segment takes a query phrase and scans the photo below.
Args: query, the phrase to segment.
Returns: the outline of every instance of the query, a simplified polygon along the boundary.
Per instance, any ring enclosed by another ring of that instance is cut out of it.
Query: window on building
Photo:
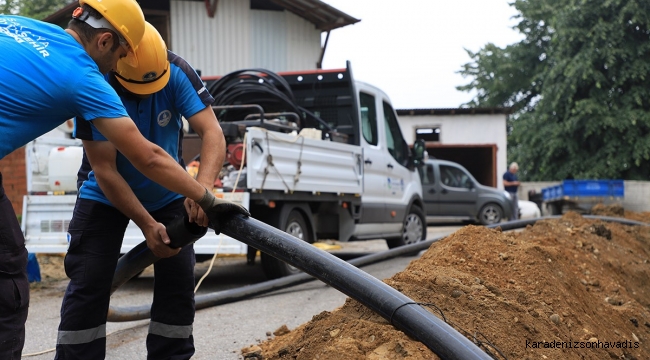
[[[426,128],[418,128],[415,130],[416,134],[416,140],[422,139],[426,142],[439,142],[440,140],[440,135],[441,131],[440,127],[430,127]]]

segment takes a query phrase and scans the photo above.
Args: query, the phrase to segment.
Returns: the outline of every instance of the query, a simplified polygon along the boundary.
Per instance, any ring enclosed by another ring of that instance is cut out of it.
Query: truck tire
[[[481,224],[486,225],[490,225],[498,223],[502,221],[503,217],[503,209],[497,204],[493,203],[489,203],[484,205],[479,212],[478,219]]]
[[[421,208],[415,205],[412,205],[404,221],[401,237],[385,239],[389,248],[393,248],[405,245],[416,243],[426,239],[426,222],[424,214]]]
[[[289,214],[283,226],[276,226],[276,227],[297,238],[310,243],[315,242],[311,238],[311,232],[304,217],[300,211],[293,209]],[[264,272],[269,279],[274,279],[295,274],[301,272],[301,270],[271,256],[262,252],[261,255],[261,261]]]

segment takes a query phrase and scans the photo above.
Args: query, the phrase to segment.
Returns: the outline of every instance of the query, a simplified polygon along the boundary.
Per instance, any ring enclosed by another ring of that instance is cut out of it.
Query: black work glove
[[[220,234],[220,221],[224,215],[235,213],[238,213],[250,217],[249,211],[241,205],[230,201],[218,198],[207,189],[202,198],[197,203],[205,212],[209,220],[209,226],[214,230],[216,234]]]

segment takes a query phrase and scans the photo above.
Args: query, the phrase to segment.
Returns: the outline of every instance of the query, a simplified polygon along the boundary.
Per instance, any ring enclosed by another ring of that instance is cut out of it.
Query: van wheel
[[[306,221],[300,211],[294,209],[290,212],[284,225],[284,226],[278,228],[283,229],[287,233],[297,238],[312,244],[314,239],[311,239],[310,231]],[[261,261],[264,272],[269,279],[273,279],[295,274],[300,273],[301,270],[269,255],[262,252],[261,255]]]
[[[490,225],[498,223],[503,219],[503,212],[502,208],[498,205],[493,203],[485,204],[481,209],[479,213],[479,220],[481,224],[486,225]]]
[[[416,243],[426,239],[426,222],[424,214],[421,208],[415,205],[410,208],[409,212],[404,221],[401,237],[385,239],[389,248],[394,248],[400,246]]]

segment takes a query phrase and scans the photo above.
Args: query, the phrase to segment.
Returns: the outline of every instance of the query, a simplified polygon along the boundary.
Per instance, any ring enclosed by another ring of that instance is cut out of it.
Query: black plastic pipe
[[[394,326],[409,336],[418,340],[443,359],[489,359],[491,358],[476,345],[452,327],[403,294],[377,279],[352,265],[334,256],[271,226],[249,217],[237,214],[221,219],[221,233],[243,242],[292,265],[317,278],[363,304],[390,322]],[[142,270],[135,267],[131,270],[127,260],[123,266],[127,268],[123,273],[136,273]],[[137,248],[138,259],[149,259],[144,249]],[[140,261],[138,267],[144,264]]]
[[[196,295],[196,310],[218,305],[230,303],[266,293],[312,281],[314,278],[306,273],[302,273],[239,288],[207,294]],[[447,236],[441,236],[429,240],[396,248],[386,251],[356,258],[349,261],[350,264],[358,267],[367,265],[427,249],[435,242]],[[130,307],[110,308],[108,321],[116,322],[131,321],[146,319],[150,317],[150,304]],[[534,224],[540,220],[560,218],[562,216],[549,216],[539,218],[506,222],[487,226],[489,228],[499,227],[505,231],[518,229]],[[585,215],[583,217],[628,225],[637,225],[646,226],[649,224],[621,218]],[[147,266],[133,270],[132,273],[136,274]],[[130,252],[139,253],[135,249]]]
[[[114,275],[111,290],[111,294],[119,287],[138,274],[146,268],[160,259],[155,256],[147,246],[145,240],[131,250],[119,258]],[[193,243],[202,237],[207,233],[208,228],[199,226],[195,223],[191,223],[188,218],[185,216],[176,218],[166,225],[166,230],[171,242],[170,247],[175,248],[179,248]],[[112,310],[109,309],[109,315]]]
[[[409,336],[418,340],[443,359],[489,359],[491,358],[476,345],[452,327],[403,294],[379,280],[348,263],[332,255],[263,222],[237,214],[223,220],[221,232],[226,235],[241,241],[308,273],[363,304],[387,320],[394,326]]]

